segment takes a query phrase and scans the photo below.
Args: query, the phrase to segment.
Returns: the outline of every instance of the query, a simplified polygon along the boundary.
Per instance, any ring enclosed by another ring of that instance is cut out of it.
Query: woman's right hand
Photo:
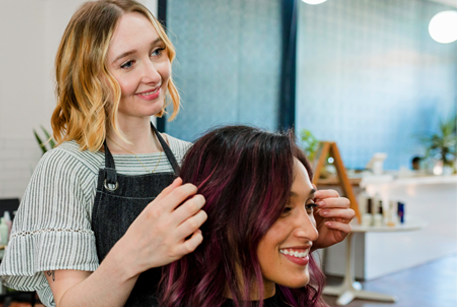
[[[172,262],[195,250],[202,241],[203,237],[199,228],[207,220],[207,214],[201,209],[205,203],[204,197],[197,194],[197,187],[191,184],[182,184],[182,179],[178,178],[165,189],[145,208],[128,229],[126,233],[112,249],[123,254],[121,260],[129,270],[132,277],[150,268],[163,266]]]

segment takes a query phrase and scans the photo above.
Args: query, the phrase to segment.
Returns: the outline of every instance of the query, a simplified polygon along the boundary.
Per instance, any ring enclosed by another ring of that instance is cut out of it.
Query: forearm
[[[97,269],[86,278],[76,283],[65,275],[57,274],[64,271],[59,271],[53,276],[47,276],[48,281],[51,285],[54,295],[57,307],[104,306],[114,307],[119,306],[124,306],[135,284],[139,274],[132,273],[127,263],[126,254],[121,251],[121,246],[116,244]],[[52,283],[60,283],[60,296],[56,295]],[[62,289],[71,284],[66,290]]]

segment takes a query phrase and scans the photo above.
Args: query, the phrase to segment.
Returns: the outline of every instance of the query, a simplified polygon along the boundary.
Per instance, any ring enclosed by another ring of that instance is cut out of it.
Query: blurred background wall
[[[295,130],[309,129],[318,139],[337,141],[347,168],[363,168],[375,152],[385,152],[389,155],[384,167],[388,169],[397,169],[402,166],[410,167],[411,157],[425,153],[416,136],[422,133],[437,130],[439,118],[445,118],[455,109],[457,102],[457,44],[440,44],[432,40],[427,30],[430,19],[438,12],[453,7],[426,0],[337,0],[313,6],[298,0],[297,70]],[[279,95],[279,85],[281,58],[281,0],[224,1],[220,0],[186,1],[168,0],[167,5],[167,28],[177,49],[177,63],[174,67],[174,75],[183,99],[183,109],[176,120],[166,124],[166,132],[191,141],[211,126],[229,123],[247,123],[274,130],[278,129]]]
[[[281,65],[281,2],[276,0],[235,0],[231,1],[219,0],[182,1],[177,0],[168,0],[167,5],[167,30],[177,50],[177,62],[174,66],[173,74],[182,98],[183,108],[175,121],[166,124],[166,132],[176,137],[191,141],[208,129],[216,125],[242,123],[254,125],[267,129],[276,130],[278,123],[278,105]]]
[[[389,155],[385,162],[386,169],[397,169],[401,166],[409,167],[413,155],[423,155],[423,148],[414,136],[424,132],[430,132],[437,129],[439,118],[447,118],[457,105],[457,43],[441,44],[434,41],[428,33],[429,22],[436,13],[452,8],[434,2],[422,0],[348,0],[344,1],[330,1],[314,6],[299,1],[297,68],[297,97],[296,130],[307,128],[319,139],[337,140],[346,168],[363,168],[375,152],[385,152]]]
[[[55,105],[53,68],[55,55],[63,32],[71,16],[83,0],[48,0],[44,1],[28,0],[0,0],[0,58],[2,62],[0,70],[0,197],[22,197],[32,173],[38,161],[41,157],[41,152],[33,134],[33,129],[39,129],[41,124],[50,131],[50,118]]]

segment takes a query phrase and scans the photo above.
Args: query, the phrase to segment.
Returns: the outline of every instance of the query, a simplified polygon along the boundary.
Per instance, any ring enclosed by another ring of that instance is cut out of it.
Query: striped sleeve
[[[50,288],[42,272],[48,270],[69,269],[93,271],[98,267],[98,260],[96,252],[95,239],[90,223],[91,213],[87,203],[94,196],[84,192],[88,181],[83,178],[93,177],[92,170],[84,165],[74,156],[63,150],[54,150],[44,155],[36,168],[17,212],[10,238],[0,269],[1,280],[6,286],[23,291],[40,291]]]

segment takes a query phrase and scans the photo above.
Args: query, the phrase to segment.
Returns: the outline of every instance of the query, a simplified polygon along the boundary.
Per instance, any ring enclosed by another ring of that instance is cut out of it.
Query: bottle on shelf
[[[397,211],[398,221],[400,224],[404,224],[405,220],[405,205],[404,203],[399,201],[397,204]]]
[[[373,222],[374,226],[379,227],[384,225],[383,207],[383,205],[382,200],[379,200],[377,209],[377,213],[374,215],[373,220],[374,220]]]
[[[396,216],[397,216],[395,208],[396,202],[391,200],[390,202],[389,200],[389,204],[387,212],[387,226],[394,227],[396,224],[397,220]]]
[[[8,227],[8,232],[10,235],[12,227],[12,222],[11,218],[10,213],[9,211],[5,211],[3,217],[5,222]],[[9,236],[8,239],[9,241]]]
[[[5,222],[5,220],[2,216],[2,218],[0,218],[0,245],[4,245],[3,246],[7,245],[8,241],[9,234],[9,230],[8,226]]]
[[[366,206],[367,205],[365,212],[362,216],[362,226],[372,226],[373,222],[373,216],[372,214],[373,210],[372,202],[372,198],[367,198]]]

